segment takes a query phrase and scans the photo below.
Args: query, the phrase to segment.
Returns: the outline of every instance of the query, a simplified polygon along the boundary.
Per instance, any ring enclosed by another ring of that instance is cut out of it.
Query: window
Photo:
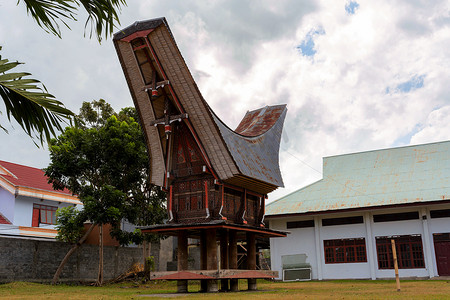
[[[34,227],[38,227],[40,223],[41,224],[56,224],[56,211],[58,207],[43,205],[37,204],[33,204],[33,211],[32,226]]]
[[[387,237],[376,237],[376,244],[379,268],[380,269],[393,269],[394,265],[392,252],[391,239],[395,240],[398,265],[399,269],[420,268],[424,268],[425,266],[423,255],[422,241],[420,235],[407,235],[409,236]]]
[[[346,239],[324,240],[325,263],[329,264],[334,263],[346,263],[367,262],[366,251],[365,238],[358,238],[354,239]]]
[[[314,220],[307,220],[303,221],[297,221],[287,222],[286,227],[287,225],[287,229],[301,228],[305,228],[314,227]]]
[[[322,226],[344,225],[355,224],[359,224],[364,222],[363,220],[363,216],[357,216],[353,217],[349,217],[335,218],[323,219],[322,222]]]
[[[380,222],[386,222],[397,221],[410,220],[419,219],[419,213],[416,211],[412,212],[398,213],[389,214],[385,214],[373,215],[373,219],[375,223]]]
[[[447,210],[431,210],[430,213],[430,217],[433,218],[445,218],[450,217],[450,209],[445,209]]]

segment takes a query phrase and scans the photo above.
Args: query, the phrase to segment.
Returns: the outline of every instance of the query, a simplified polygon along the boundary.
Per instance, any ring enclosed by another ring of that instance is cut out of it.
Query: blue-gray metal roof
[[[271,203],[266,206],[266,215],[271,216],[290,214],[299,214],[341,210],[345,209],[366,208],[389,205],[411,204],[450,199],[450,141],[436,143],[379,150],[328,157],[323,159],[323,179],[296,191]]]
[[[244,128],[246,133],[252,132],[251,135],[244,135],[232,130],[228,127],[213,113],[213,117],[230,152],[241,173],[246,176],[260,180],[280,187],[284,187],[279,165],[279,149],[283,125],[287,110],[286,105],[278,105],[274,106],[269,106],[247,113],[243,120],[246,124],[245,126],[241,123],[239,127]]]

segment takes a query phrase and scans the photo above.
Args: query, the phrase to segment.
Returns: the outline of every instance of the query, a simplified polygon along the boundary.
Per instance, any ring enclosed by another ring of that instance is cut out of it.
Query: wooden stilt
[[[237,261],[238,263],[237,256],[237,243],[238,243],[237,239],[237,235],[236,231],[232,230],[230,231],[229,232],[229,268],[232,269],[236,269],[238,268]],[[231,279],[230,282],[230,290],[234,292],[235,292],[239,291],[238,280],[239,279]]]
[[[255,234],[250,232],[247,232],[247,269],[252,270],[256,270],[256,241]],[[256,279],[248,279],[248,290],[256,290],[257,288],[257,284]]]
[[[206,237],[207,259],[207,270],[218,270],[217,252],[216,233],[216,229],[207,229],[206,232]],[[214,280],[208,280],[207,283],[207,292],[217,292],[218,290],[218,285],[217,280],[213,279]]]
[[[225,230],[221,232],[220,237],[220,255],[221,269],[227,269],[229,268],[228,241],[228,232],[229,231]],[[229,289],[229,280],[227,279],[222,279],[221,282],[221,291],[228,291]]]
[[[207,268],[207,254],[206,235],[206,231],[202,230],[200,234],[200,266],[201,270],[206,270]],[[207,290],[207,280],[201,280],[200,283],[200,292],[206,292]]]
[[[179,231],[178,234],[178,250],[177,255],[178,259],[178,263],[177,267],[178,271],[187,270],[188,268],[188,242],[187,235],[186,231]],[[188,292],[188,285],[187,280],[178,280],[177,283],[177,292],[180,293],[184,293]]]

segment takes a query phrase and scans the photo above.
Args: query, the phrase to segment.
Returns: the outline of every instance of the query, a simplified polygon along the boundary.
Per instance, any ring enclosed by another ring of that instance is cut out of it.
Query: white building
[[[49,238],[53,239],[56,235],[56,231],[54,226],[56,219],[56,210],[61,207],[81,205],[81,202],[67,190],[61,191],[57,191],[53,190],[52,185],[48,183],[43,170],[35,168],[3,161],[0,161],[0,236],[10,236]]]
[[[313,279],[377,279],[394,277],[391,240],[395,240],[399,266],[400,277],[430,277],[450,275],[450,141],[437,143],[404,147],[327,157],[323,159],[323,179],[290,194],[266,206],[266,219],[272,229],[291,231],[287,238],[272,239],[270,244],[272,269],[278,271],[282,280],[284,261],[285,269],[294,266],[300,267],[311,266]]]

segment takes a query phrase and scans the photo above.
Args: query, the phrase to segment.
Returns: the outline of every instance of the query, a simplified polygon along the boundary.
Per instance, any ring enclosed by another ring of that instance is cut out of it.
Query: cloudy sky
[[[267,105],[287,103],[288,109],[281,146],[280,161],[285,187],[269,195],[269,202],[321,178],[322,157],[340,154],[439,141],[450,139],[450,1],[383,1],[306,1],[242,1],[177,1],[129,0],[121,15],[121,27],[126,27],[135,21],[165,16],[183,55],[204,97],[213,109],[230,127],[234,128],[246,112]],[[74,112],[78,112],[82,102],[104,98],[117,110],[133,104],[111,40],[103,41],[101,45],[95,40],[84,36],[85,15],[79,15],[79,22],[69,22],[72,30],[62,28],[62,40],[41,30],[27,14],[24,5],[15,1],[3,1],[0,5],[0,56],[27,63],[20,68],[31,73],[45,84],[48,90]],[[0,117],[0,123],[9,129],[9,134],[0,131],[0,159],[37,167],[46,167],[49,162],[47,149],[38,149],[16,124],[9,125],[4,112]]]

